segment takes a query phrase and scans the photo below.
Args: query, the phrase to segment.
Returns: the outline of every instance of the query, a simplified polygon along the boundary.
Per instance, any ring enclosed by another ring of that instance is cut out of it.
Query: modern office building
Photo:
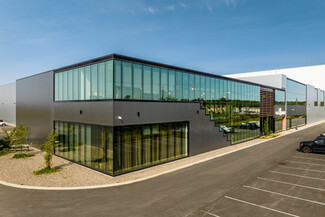
[[[273,86],[285,90],[286,98],[286,111],[287,129],[295,127],[295,126],[307,123],[308,124],[325,119],[324,106],[324,91],[318,87],[322,87],[325,89],[324,83],[319,82],[324,79],[324,75],[320,72],[325,71],[325,65],[321,65],[319,66],[315,66],[296,68],[274,70],[255,72],[232,74],[226,76],[246,81],[256,82],[261,84]],[[302,82],[305,80],[311,83]],[[316,85],[322,85],[320,86],[314,86]]]
[[[117,175],[154,165],[210,151],[260,137],[267,119],[272,133],[286,129],[286,117],[293,120],[289,127],[306,123],[308,96],[308,86],[286,78],[286,85],[282,85],[284,79],[276,85],[255,83],[201,72],[120,55],[113,54],[16,80],[16,115],[17,123],[23,123],[30,127],[33,145],[39,145],[45,142],[47,136],[52,129],[57,129],[59,144],[54,153],[59,156],[111,175]],[[320,101],[319,105],[324,105],[324,101]]]

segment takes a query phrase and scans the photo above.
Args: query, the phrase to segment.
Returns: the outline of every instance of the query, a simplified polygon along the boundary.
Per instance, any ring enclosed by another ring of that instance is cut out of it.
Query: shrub
[[[0,139],[0,150],[2,150],[6,148],[9,148],[10,147],[8,142],[6,141],[4,140],[6,139]]]
[[[48,168],[46,167],[40,170],[39,170],[32,172],[36,175],[47,174],[53,173],[59,171],[60,167]]]
[[[1,150],[0,151],[0,156],[6,155],[10,153],[10,152],[9,148],[5,148]]]
[[[21,154],[15,154],[13,157],[13,158],[18,159],[22,158],[26,158],[36,156],[33,154],[19,153]]]
[[[5,132],[6,136],[3,140],[3,142],[7,145],[5,146],[9,148],[13,145],[15,145],[19,147],[22,144],[26,144],[28,143],[27,139],[30,133],[29,130],[28,126],[27,128],[23,123],[21,123],[11,131],[10,132],[6,131]]]

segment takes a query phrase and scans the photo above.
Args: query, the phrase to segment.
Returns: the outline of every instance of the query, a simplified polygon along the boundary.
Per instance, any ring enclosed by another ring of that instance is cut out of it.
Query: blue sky
[[[20,78],[89,59],[113,53],[121,54],[216,74],[225,74],[312,65],[325,64],[325,13],[325,1],[320,0],[194,0],[169,1],[165,0],[66,0],[0,0],[0,84],[12,82]]]

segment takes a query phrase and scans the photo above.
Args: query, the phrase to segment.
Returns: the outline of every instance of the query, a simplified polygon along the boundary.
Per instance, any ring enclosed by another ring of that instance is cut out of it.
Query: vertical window
[[[200,100],[201,96],[200,98],[201,92],[200,94],[201,89],[200,86],[201,82],[200,81],[200,77],[199,75],[195,75],[195,100]]]
[[[91,99],[98,99],[98,65],[96,64],[92,65],[91,66]]]
[[[182,100],[187,100],[185,101],[189,100],[189,74],[187,73],[183,73],[183,95]]]
[[[68,70],[70,71],[67,71],[68,82],[67,86],[68,84],[67,89],[68,91],[67,96],[67,100],[72,100],[73,88],[73,70]]]
[[[200,98],[201,100],[205,100],[206,98],[206,87],[205,80],[205,76],[200,76],[201,78],[201,89]]]
[[[170,123],[169,125],[168,123],[168,157],[169,159],[173,159],[175,155],[175,134],[174,123]]]
[[[115,127],[114,130],[114,134],[113,139],[114,137],[113,157],[113,162],[114,160],[113,167],[114,169],[112,170],[117,171],[122,170],[122,146],[121,131],[121,127]]]
[[[80,67],[78,71],[79,71],[79,87],[78,96],[79,94],[78,99],[80,100],[84,100],[85,98],[85,74],[84,67]]]
[[[132,160],[132,165],[136,168],[138,168],[142,163],[142,128],[137,126],[132,128],[132,151],[133,155]]]
[[[128,169],[132,167],[131,154],[132,154],[131,145],[132,145],[131,140],[132,131],[130,130],[133,128],[129,127],[123,127],[122,130],[122,168],[124,169]]]
[[[164,69],[161,69],[161,99],[163,100],[167,100],[168,96],[168,70]]]
[[[167,137],[168,124],[161,124],[160,127],[160,159],[163,161],[167,160],[168,158],[167,159],[168,149],[168,135]]]
[[[91,167],[96,168],[94,169],[99,169],[99,163],[101,160],[99,154],[99,138],[98,134],[99,128],[98,126],[91,126],[91,160]]]
[[[114,99],[120,99],[122,98],[121,87],[122,77],[121,72],[122,74],[121,69],[121,62],[119,61],[114,60],[114,96],[115,94]]]
[[[74,143],[73,156],[73,160],[76,162],[80,162],[80,147],[79,143],[80,145],[79,130],[79,125],[77,124],[75,124],[74,129],[73,135],[74,137]]]
[[[183,92],[182,81],[183,74],[182,72],[178,72],[177,70],[176,75],[176,100],[178,101],[182,100],[183,96],[182,90]]]
[[[106,95],[106,99],[113,99],[113,61],[111,60],[106,62],[105,73],[106,85],[105,89]]]
[[[192,101],[195,99],[195,78],[194,74],[189,74],[189,100]]]
[[[222,117],[220,113],[219,106],[220,108],[220,89],[219,91],[220,87],[220,80],[218,79],[214,79],[215,89],[215,111],[219,117],[221,117],[222,120]]]
[[[87,166],[91,166],[92,147],[92,127],[89,125],[87,125],[86,128],[86,134],[85,138],[86,136],[85,153],[85,163]]]
[[[143,146],[143,152],[142,156],[143,156],[142,160],[142,164],[145,165],[146,165],[150,164],[151,158],[151,127],[149,126],[143,126],[142,130]]]
[[[64,93],[63,97],[63,100],[68,100],[68,71],[64,71],[66,72],[63,72],[63,95]]]
[[[123,76],[122,82],[123,88],[123,92],[122,90],[123,95],[123,99],[132,99],[132,64],[127,62],[122,62]]]
[[[90,66],[86,66],[85,69],[85,99],[88,100],[90,99],[91,93],[91,73]]]
[[[142,83],[142,65],[137,64],[133,64],[134,84],[133,82],[133,99],[142,99],[142,88],[143,90]]]
[[[153,84],[153,100],[159,100],[160,98],[160,69],[158,68],[153,68],[152,72],[153,80],[152,78]]]
[[[205,93],[206,97],[206,100],[211,100],[211,78],[210,77],[206,77],[206,95]]]
[[[318,106],[318,91],[315,87],[314,92],[314,106]]]
[[[175,98],[175,71],[170,70],[168,71],[169,73],[169,77],[168,75],[169,79],[168,92],[168,100],[174,100]]]
[[[152,76],[151,67],[147,66],[143,66],[143,82],[144,80],[143,89],[143,99],[146,100],[152,100]]]
[[[59,100],[63,100],[63,73],[58,73],[59,77],[58,76],[59,80],[59,86],[58,84],[59,92]]]
[[[67,157],[69,160],[73,160],[74,144],[74,128],[73,124],[69,123],[68,126],[68,153]]]
[[[152,158],[151,162],[153,163],[157,163],[160,159],[159,152],[160,147],[159,132],[159,125],[152,125],[152,145],[151,154]]]
[[[79,89],[79,76],[78,69],[74,69],[73,72],[73,94],[72,99],[74,100],[78,100],[79,94],[78,95]]]
[[[79,138],[80,144],[80,162],[81,164],[85,164],[85,149],[86,145],[85,140],[85,125],[80,125],[80,132],[79,130],[80,134]]]
[[[211,80],[211,86],[210,84],[211,92],[211,100],[215,100],[216,98],[215,99],[216,94],[215,87],[215,80],[217,80],[213,78],[209,79]]]
[[[98,64],[98,99],[104,99],[105,97],[105,62],[103,62]]]
[[[59,73],[55,73],[57,74],[54,74],[55,84],[55,92],[54,101],[58,101],[59,99]]]

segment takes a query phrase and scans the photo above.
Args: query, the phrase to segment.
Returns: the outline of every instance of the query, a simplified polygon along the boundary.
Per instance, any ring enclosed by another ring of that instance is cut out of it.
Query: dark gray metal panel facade
[[[133,125],[155,123],[162,123],[182,121],[189,121],[189,155],[191,156],[231,145],[226,136],[223,136],[223,132],[219,132],[219,128],[215,126],[215,122],[210,120],[210,116],[205,114],[205,110],[200,109],[200,103],[172,102],[146,102],[124,101],[114,101],[114,126]],[[119,115],[123,119],[121,120],[117,119]],[[138,111],[140,115],[138,117]]]
[[[16,85],[17,97],[16,110],[16,114],[17,124],[22,123],[31,128],[31,142],[37,147],[46,141],[46,137],[53,128],[52,115],[52,108],[51,108],[53,92],[53,71],[48,72],[18,80],[17,79]]]
[[[53,120],[58,121],[73,122],[78,123],[93,124],[111,126],[113,125],[113,101],[89,101],[85,102],[53,102]]]

